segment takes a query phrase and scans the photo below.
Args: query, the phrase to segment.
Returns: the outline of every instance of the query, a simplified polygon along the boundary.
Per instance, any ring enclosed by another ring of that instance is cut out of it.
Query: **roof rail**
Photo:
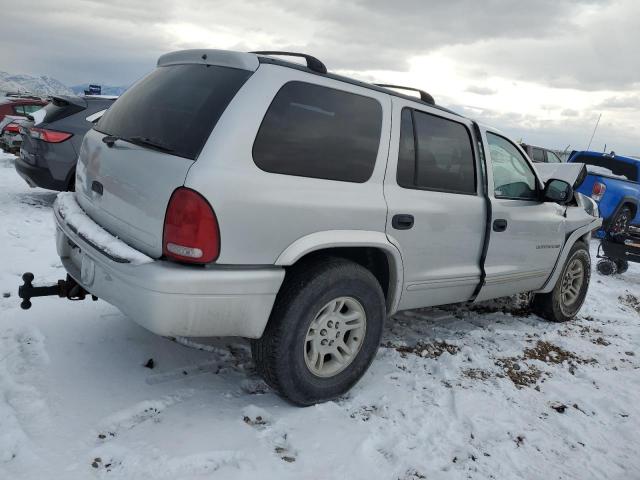
[[[310,55],[299,53],[294,52],[276,51],[252,51],[251,53],[258,55],[272,55],[287,56],[300,57],[306,60],[307,67],[313,71],[324,74],[328,73],[325,65],[318,59]]]
[[[38,100],[42,99],[42,97],[26,92],[22,93],[18,92],[6,92],[5,97],[13,98],[30,99]]]
[[[388,84],[380,84],[376,83],[375,85],[379,87],[397,89],[413,91],[418,92],[421,100],[432,105],[435,105],[435,101],[432,95],[422,90],[410,87],[401,86]]]

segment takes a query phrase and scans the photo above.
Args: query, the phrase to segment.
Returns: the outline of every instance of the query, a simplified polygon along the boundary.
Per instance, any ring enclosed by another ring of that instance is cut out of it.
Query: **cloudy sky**
[[[109,1],[21,0],[18,7],[3,8],[0,32],[0,69],[14,73],[48,74],[69,85],[88,82],[126,86],[152,69],[159,54],[182,48],[217,48],[242,50],[271,49],[302,51],[320,57],[331,70],[365,80],[410,85],[429,91],[437,102],[504,130],[514,138],[554,148],[586,148],[599,114],[603,115],[591,149],[614,149],[619,153],[640,155],[640,2],[636,0],[394,0],[235,0],[219,1],[115,0]]]

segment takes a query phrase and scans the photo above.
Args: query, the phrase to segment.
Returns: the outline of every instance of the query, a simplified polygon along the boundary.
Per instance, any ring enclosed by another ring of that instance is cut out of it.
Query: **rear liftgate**
[[[68,274],[65,280],[59,280],[56,284],[45,286],[33,286],[34,274],[28,271],[22,275],[23,285],[20,286],[18,292],[20,299],[22,297],[21,308],[25,310],[30,309],[32,305],[31,298],[35,297],[52,296],[57,296],[61,298],[66,298],[70,300],[84,300],[89,294],[95,302],[99,298],[89,293]]]

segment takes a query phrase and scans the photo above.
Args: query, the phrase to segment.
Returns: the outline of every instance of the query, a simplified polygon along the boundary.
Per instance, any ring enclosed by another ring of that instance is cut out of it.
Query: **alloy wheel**
[[[305,337],[304,350],[304,355],[306,366],[313,375],[320,377],[331,377],[337,375],[353,362],[362,346],[366,331],[366,314],[362,305],[354,298],[345,296],[334,299],[327,303],[315,316],[309,327]]]

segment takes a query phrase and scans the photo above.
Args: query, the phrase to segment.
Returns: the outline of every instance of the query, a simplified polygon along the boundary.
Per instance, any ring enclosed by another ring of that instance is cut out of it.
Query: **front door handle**
[[[399,230],[407,230],[412,228],[414,224],[414,219],[413,215],[407,214],[398,214],[393,216],[392,221],[392,228]]]
[[[498,232],[504,232],[507,228],[507,220],[505,219],[495,219],[493,223],[493,231]]]
[[[93,192],[98,193],[96,194],[102,195],[103,193],[103,186],[100,182],[96,181],[93,181],[91,187]]]

